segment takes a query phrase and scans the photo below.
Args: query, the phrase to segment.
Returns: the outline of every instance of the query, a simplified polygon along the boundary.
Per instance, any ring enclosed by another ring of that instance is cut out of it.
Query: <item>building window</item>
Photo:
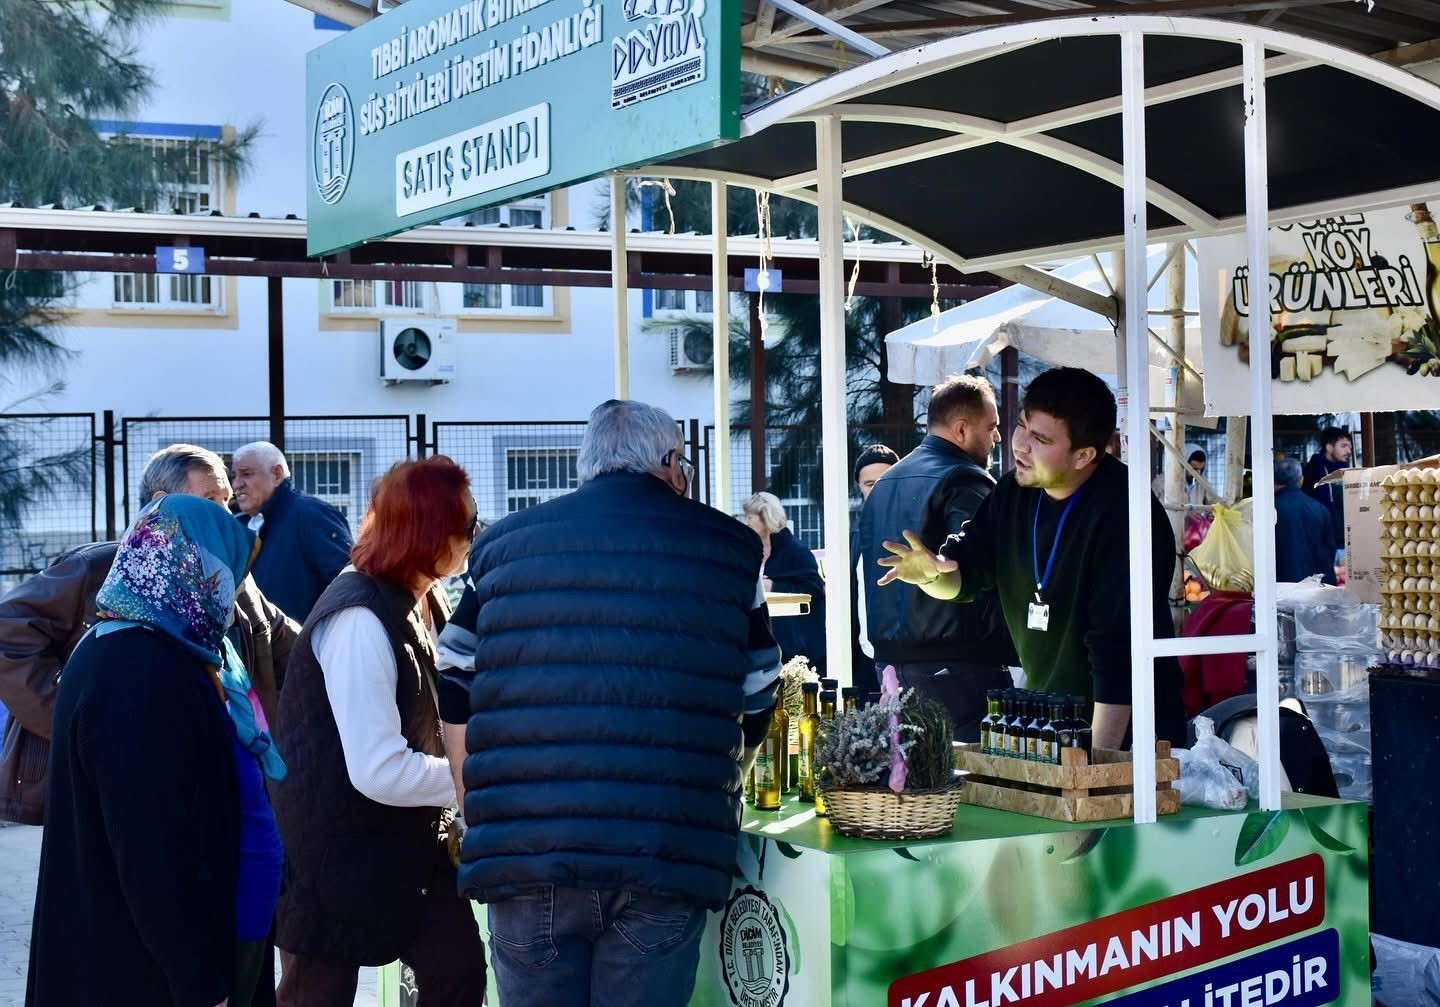
[[[463,284],[461,291],[461,313],[505,314],[545,314],[551,309],[551,287],[533,285],[486,284]],[[494,226],[503,224],[511,228],[546,228],[550,222],[549,196],[542,196],[472,212],[449,222],[453,225]]]
[[[714,310],[714,300],[712,291],[704,290],[696,292],[695,307],[696,314],[712,314]]]
[[[203,214],[222,207],[225,193],[225,171],[216,151],[216,140],[149,136],[126,137],[125,141],[150,152],[160,167],[161,185],[158,192],[142,208],[153,213]],[[221,285],[208,276],[136,273],[132,274],[113,274],[113,305],[118,308],[135,309],[216,310],[221,308]]]
[[[819,549],[823,547],[823,507],[811,501],[791,498],[782,501],[782,506],[789,521],[792,532],[808,549]]]
[[[339,312],[371,313],[380,312],[425,311],[427,306],[426,283],[419,281],[385,281],[339,279],[331,281],[332,310]]]
[[[669,310],[682,311],[686,310],[685,290],[661,289],[655,291],[655,309],[660,310]]]
[[[359,481],[356,476],[360,469],[361,459],[359,453],[345,452],[289,452],[286,456],[292,471],[292,481],[295,489],[319,497],[342,511],[352,526],[356,524],[360,514]]]
[[[506,512],[513,513],[566,494],[578,487],[577,459],[578,448],[513,449],[506,449]]]

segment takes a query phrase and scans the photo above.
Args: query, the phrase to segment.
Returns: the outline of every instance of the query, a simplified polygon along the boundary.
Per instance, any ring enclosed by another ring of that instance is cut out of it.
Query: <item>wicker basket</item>
[[[856,838],[895,840],[932,838],[948,834],[951,830],[960,801],[961,780],[948,786],[931,790],[894,793],[885,786],[839,789],[822,788],[831,825],[843,835]]]

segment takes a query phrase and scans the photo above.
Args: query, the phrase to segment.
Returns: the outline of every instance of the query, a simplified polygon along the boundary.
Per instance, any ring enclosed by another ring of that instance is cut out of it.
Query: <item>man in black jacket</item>
[[[857,538],[863,561],[867,626],[877,666],[894,665],[904,686],[918,688],[944,703],[954,719],[957,740],[977,741],[980,720],[986,715],[986,691],[1011,685],[1006,666],[1014,662],[1014,651],[993,593],[973,606],[957,606],[933,599],[909,584],[882,590],[876,585],[885,572],[877,561],[888,555],[882,544],[907,529],[917,529],[928,548],[935,550],[968,521],[996,483],[986,468],[992,448],[999,443],[999,419],[993,389],[983,377],[965,376],[951,379],[933,389],[928,415],[928,432],[923,442],[877,481],[862,510]]]
[[[440,713],[446,724],[466,723],[464,771],[466,833],[461,848],[460,891],[489,906],[492,966],[505,1007],[554,1007],[589,1004],[683,1007],[693,990],[707,910],[720,910],[730,892],[741,810],[741,780],[768,728],[777,690],[780,660],[760,585],[761,541],[747,526],[686,496],[693,473],[673,418],[641,402],[611,400],[593,411],[578,456],[578,490],[504,518],[476,541],[469,570],[473,594],[442,634]]]
[[[253,580],[289,617],[303,624],[323,591],[348,564],[353,541],[351,530],[341,510],[320,499],[293,489],[290,469],[283,453],[270,442],[256,442],[237,449],[233,456],[235,501],[241,512],[240,520],[261,539],[262,549],[253,569]]]
[[[1274,465],[1276,524],[1276,577],[1280,583],[1297,583],[1317,574],[1321,575],[1323,583],[1332,585],[1336,584],[1335,561],[1338,549],[1329,512],[1324,507],[1302,491],[1302,469],[1297,459],[1287,457],[1277,460]]]

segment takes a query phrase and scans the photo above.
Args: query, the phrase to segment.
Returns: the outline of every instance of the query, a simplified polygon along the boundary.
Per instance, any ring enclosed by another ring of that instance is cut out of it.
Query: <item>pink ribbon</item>
[[[907,769],[900,743],[900,725],[898,713],[892,712],[889,717],[891,752],[891,766],[888,784],[890,790],[897,794],[904,792],[907,779]],[[897,672],[893,665],[887,665],[882,674],[882,695],[887,699],[898,697],[901,691]]]

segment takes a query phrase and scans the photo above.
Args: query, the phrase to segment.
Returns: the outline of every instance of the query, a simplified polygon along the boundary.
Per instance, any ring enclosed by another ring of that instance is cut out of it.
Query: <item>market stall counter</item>
[[[1057,1007],[1103,1003],[1119,1007],[1255,1007],[1259,1005],[1370,1005],[1367,824],[1365,805],[1287,794],[1282,811],[1221,812],[1187,807],[1157,823],[1136,826],[1131,820],[1071,824],[972,806],[960,807],[952,833],[940,839],[890,842],[844,838],[809,805],[789,796],[775,813],[746,808],[732,892],[725,909],[708,920],[692,1007]]]

